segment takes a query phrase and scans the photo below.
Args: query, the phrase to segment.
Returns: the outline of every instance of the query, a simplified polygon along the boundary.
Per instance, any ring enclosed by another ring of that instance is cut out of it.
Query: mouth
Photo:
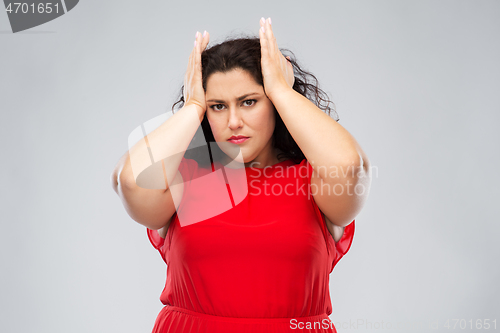
[[[232,136],[227,140],[230,142],[234,144],[239,144],[244,142],[249,139],[249,137],[243,136]]]

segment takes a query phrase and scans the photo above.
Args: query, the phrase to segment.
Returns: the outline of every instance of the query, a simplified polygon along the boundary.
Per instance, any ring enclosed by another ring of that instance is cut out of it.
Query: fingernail
[[[261,17],[261,20],[262,24],[265,24],[265,20],[264,17]]]
[[[265,33],[265,30],[263,25],[260,30],[264,33]]]
[[[206,29],[203,34],[203,37],[205,37],[207,32],[206,33]]]
[[[199,34],[198,30],[195,35],[195,38],[199,37],[198,36],[198,32]]]
[[[195,39],[194,43],[194,47],[196,47],[197,43]]]
[[[268,21],[269,19],[269,24],[271,24],[271,18],[269,16]]]

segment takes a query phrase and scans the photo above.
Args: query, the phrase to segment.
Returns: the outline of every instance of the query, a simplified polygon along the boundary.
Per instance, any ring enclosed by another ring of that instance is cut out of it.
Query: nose
[[[235,130],[243,126],[243,122],[240,111],[236,108],[234,107],[230,109],[229,113],[228,126],[231,130]]]

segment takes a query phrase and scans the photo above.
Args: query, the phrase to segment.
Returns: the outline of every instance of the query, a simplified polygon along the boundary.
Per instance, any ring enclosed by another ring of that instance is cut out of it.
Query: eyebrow
[[[254,92],[252,93],[251,93],[238,97],[237,100],[240,101],[244,99],[249,96],[259,94],[258,92]],[[222,100],[218,100],[212,99],[211,100],[207,100],[207,102],[209,102],[224,103],[226,102]]]

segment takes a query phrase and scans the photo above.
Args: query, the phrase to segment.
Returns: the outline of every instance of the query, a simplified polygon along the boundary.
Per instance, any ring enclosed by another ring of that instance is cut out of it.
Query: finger
[[[195,37],[195,47],[196,51],[199,51],[201,42],[201,37],[199,32],[197,30]]]
[[[195,39],[192,52],[193,52],[193,56],[195,55],[198,49],[198,45],[200,44],[199,39],[199,32],[197,31],[196,30]]]
[[[191,52],[189,60],[189,69],[193,70],[195,66],[196,62],[196,58],[198,39],[198,30],[195,35],[195,40],[193,46],[192,52]]]
[[[261,16],[260,22],[259,20],[260,26],[260,27],[265,26],[266,21],[263,16],[262,18]]]
[[[193,59],[195,55],[196,51],[196,47],[193,43],[193,47],[189,57],[188,64],[188,70],[192,68],[193,63]],[[197,33],[199,32],[196,32],[195,39],[196,42]]]
[[[269,18],[266,20],[265,27],[265,32],[267,39],[269,42],[269,48],[270,54],[274,54],[278,48],[277,47],[276,39],[275,38],[272,29],[271,22],[271,18]]]
[[[196,66],[196,60],[197,46],[193,44],[193,48],[190,54],[186,73],[184,81],[184,92],[185,98],[186,100],[189,96],[186,95],[190,93],[189,92],[188,89],[191,83],[193,75],[195,74]],[[198,32],[196,32],[195,37],[195,42],[197,42],[198,38]]]
[[[202,51],[205,50],[205,49],[209,42],[209,38],[210,38],[209,34],[206,30],[205,32],[204,31],[205,35],[206,36],[203,36],[201,48]]]
[[[202,37],[201,33],[197,32],[196,37],[196,45],[195,50],[196,48],[194,60],[195,60],[195,71],[196,69],[195,75],[197,75],[199,70],[201,70],[201,47]]]
[[[264,41],[265,39],[264,43],[267,47],[268,43],[265,43],[266,39],[267,41],[266,26],[266,21],[263,16],[258,23],[260,23],[259,36],[261,40],[261,45],[264,38]]]
[[[262,58],[266,58],[269,56],[268,43],[267,39],[265,35],[265,32],[262,31],[263,26],[261,26],[260,30],[259,28],[259,33],[261,49],[261,56]],[[264,28],[265,30],[265,27]]]
[[[263,25],[264,32],[263,33],[263,39],[264,37],[266,44],[267,49],[268,47],[269,54],[272,54],[271,44],[271,40],[269,35],[270,31],[268,19],[266,19]]]

